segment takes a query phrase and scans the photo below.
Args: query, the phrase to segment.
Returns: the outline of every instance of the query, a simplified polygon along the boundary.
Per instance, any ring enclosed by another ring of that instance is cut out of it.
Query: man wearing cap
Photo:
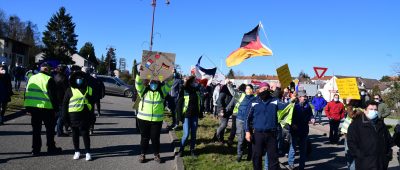
[[[42,143],[41,140],[41,134],[42,122],[44,122],[46,129],[47,145],[49,154],[60,154],[63,149],[56,147],[54,139],[55,131],[54,131],[56,123],[56,113],[59,109],[58,107],[56,91],[56,87],[54,79],[49,76],[50,72],[50,65],[47,63],[43,63],[40,68],[40,72],[30,78],[26,88],[24,103],[27,113],[31,115],[31,122],[33,130],[32,139],[32,155],[37,156],[40,152]]]
[[[289,169],[294,169],[294,163],[295,159],[296,147],[298,146],[300,150],[299,169],[302,170],[305,166],[306,155],[307,151],[307,141],[309,130],[309,122],[314,123],[315,121],[313,115],[311,106],[307,100],[307,96],[306,91],[298,91],[298,102],[296,102],[294,107],[292,119],[292,123],[290,127],[291,142],[290,147],[288,158]]]
[[[277,147],[277,129],[278,123],[277,114],[278,110],[282,110],[288,105],[278,101],[280,99],[272,97],[272,93],[269,89],[269,83],[261,83],[259,86],[259,93],[250,106],[249,113],[246,122],[245,122],[246,140],[252,143],[253,153],[252,152],[253,169],[257,170],[261,170],[263,168],[262,163],[262,157],[266,150],[268,157],[268,169],[271,170],[279,169],[280,168],[278,160]]]

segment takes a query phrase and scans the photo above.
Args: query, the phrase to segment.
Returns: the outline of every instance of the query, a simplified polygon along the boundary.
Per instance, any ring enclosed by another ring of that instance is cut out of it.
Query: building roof
[[[316,77],[314,77],[310,80],[321,80],[325,81],[329,80],[334,76],[323,76],[322,78],[318,79],[318,77],[314,76]]]
[[[0,36],[0,39],[4,39],[10,41],[18,43],[18,44],[30,47],[33,45],[30,45],[21,41],[18,41],[4,36]]]

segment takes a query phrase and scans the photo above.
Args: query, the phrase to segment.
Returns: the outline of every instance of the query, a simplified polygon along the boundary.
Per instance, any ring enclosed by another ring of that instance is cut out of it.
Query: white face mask
[[[378,116],[378,111],[374,110],[368,110],[368,113],[366,114],[367,118],[371,120],[374,119]]]
[[[365,95],[365,92],[363,91],[362,90],[361,95]]]
[[[373,100],[378,103],[381,101],[378,99]]]
[[[321,94],[316,95],[319,97],[321,97]]]
[[[335,103],[336,102],[340,100],[338,98],[334,98]]]

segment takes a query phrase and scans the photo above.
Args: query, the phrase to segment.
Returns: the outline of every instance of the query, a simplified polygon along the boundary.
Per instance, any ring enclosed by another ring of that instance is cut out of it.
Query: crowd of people
[[[245,154],[247,161],[252,161],[254,169],[280,169],[279,157],[287,156],[289,169],[295,169],[295,154],[299,151],[298,169],[305,169],[307,157],[311,151],[311,142],[308,137],[310,125],[314,126],[323,122],[321,118],[323,111],[329,120],[329,143],[338,145],[341,134],[344,138],[346,158],[348,169],[387,169],[389,162],[392,158],[392,148],[394,144],[400,145],[400,126],[395,127],[395,135],[391,136],[383,120],[391,113],[379,94],[368,100],[342,99],[339,94],[335,94],[332,101],[326,101],[319,91],[316,96],[310,97],[305,90],[298,91],[290,87],[281,87],[277,84],[271,85],[265,82],[254,84],[242,84],[237,87],[228,79],[224,82],[214,84],[203,80],[197,80],[195,76],[188,76],[184,77],[176,72],[169,78],[162,82],[153,80],[141,79],[139,69],[135,79],[135,89],[136,93],[134,97],[138,128],[141,136],[139,162],[145,163],[151,141],[155,161],[160,163],[164,161],[160,156],[160,137],[165,109],[168,108],[172,115],[172,123],[168,128],[173,130],[182,125],[183,131],[180,148],[177,154],[181,157],[185,156],[184,148],[189,142],[190,156],[196,157],[200,153],[196,153],[196,138],[199,121],[206,113],[219,120],[219,126],[215,130],[214,136],[210,136],[216,144],[232,146],[237,136],[237,162],[241,162]],[[100,100],[106,95],[103,83],[97,79],[94,71],[89,69],[82,70],[79,66],[68,67],[60,64],[57,68],[52,68],[47,62],[41,64],[38,72],[29,76],[24,95],[24,104],[27,113],[31,115],[32,133],[32,156],[41,155],[41,130],[43,121],[46,128],[47,150],[49,154],[60,154],[63,150],[55,145],[54,136],[68,136],[71,130],[74,151],[73,159],[80,159],[79,136],[83,138],[86,160],[91,160],[90,135],[93,131],[96,119],[95,108],[97,109],[97,118],[101,115]],[[2,123],[7,105],[13,94],[10,76],[6,67],[3,63],[0,67],[0,98],[1,112],[0,123]],[[230,118],[232,123],[228,140],[224,139],[225,134]],[[20,90],[18,84],[14,91]]]

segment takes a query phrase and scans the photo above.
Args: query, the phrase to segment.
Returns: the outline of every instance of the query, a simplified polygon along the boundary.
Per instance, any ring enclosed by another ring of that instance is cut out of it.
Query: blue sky
[[[207,67],[219,66],[222,72],[227,73],[228,69],[225,64],[225,59],[231,52],[239,47],[243,33],[248,32],[257,25],[259,21],[263,23],[268,39],[260,32],[261,41],[273,50],[275,56],[269,57],[258,57],[247,60],[241,64],[232,68],[238,70],[247,75],[255,74],[276,74],[275,69],[287,62],[294,77],[302,70],[314,77],[313,66],[328,67],[327,75],[350,75],[374,78],[379,78],[383,75],[394,75],[392,66],[400,62],[400,13],[398,9],[400,1],[394,0],[375,1],[371,0],[337,0],[323,1],[319,0],[287,1],[255,0],[249,1],[239,0],[235,1],[221,0],[172,0],[169,6],[165,5],[164,1],[158,0],[156,11],[154,46],[152,50],[176,53],[177,57],[176,62],[181,65],[184,72],[188,72],[191,65],[195,64],[199,56],[203,55],[202,66]],[[76,33],[78,37],[78,51],[88,40],[94,44],[97,58],[106,53],[107,46],[115,46],[117,57],[126,57],[128,70],[132,65],[133,59],[141,60],[142,49],[148,50],[149,46],[152,8],[150,4],[152,0],[121,0],[115,1],[83,0],[37,0],[33,1],[19,0],[0,0],[0,8],[9,15],[16,14],[23,20],[30,20],[37,24],[40,31],[44,31],[47,23],[52,15],[62,6],[66,6],[67,12],[71,14],[76,25]]]

